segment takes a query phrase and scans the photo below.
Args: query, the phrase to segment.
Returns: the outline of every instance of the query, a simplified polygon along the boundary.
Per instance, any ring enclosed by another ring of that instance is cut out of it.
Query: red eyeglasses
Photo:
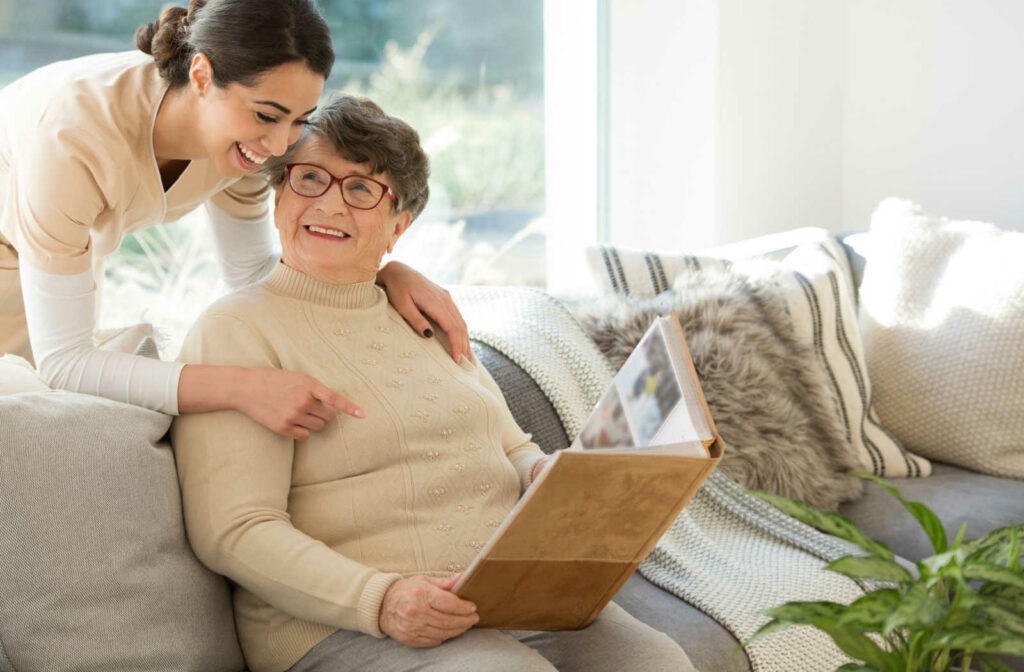
[[[303,197],[316,198],[326,193],[334,183],[338,182],[344,202],[351,207],[363,210],[374,209],[386,195],[397,203],[398,198],[388,185],[368,177],[354,174],[338,178],[322,167],[315,164],[301,163],[289,163],[285,168],[287,182],[292,191]]]

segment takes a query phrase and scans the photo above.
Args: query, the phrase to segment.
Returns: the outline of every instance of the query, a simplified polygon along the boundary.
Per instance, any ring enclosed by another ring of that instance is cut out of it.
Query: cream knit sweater
[[[207,310],[189,333],[179,358],[186,363],[278,368],[310,374],[362,407],[367,417],[359,420],[343,414],[303,442],[278,435],[234,410],[177,417],[172,430],[189,540],[199,559],[237,584],[233,599],[240,642],[252,672],[278,672],[291,666],[317,643],[338,629],[358,630],[381,638],[377,617],[384,594],[393,582],[410,575],[448,576],[465,568],[519,499],[542,452],[515,423],[494,381],[478,362],[453,363],[442,338],[424,339],[413,331],[374,284],[327,285],[282,264],[266,280],[222,299]]]

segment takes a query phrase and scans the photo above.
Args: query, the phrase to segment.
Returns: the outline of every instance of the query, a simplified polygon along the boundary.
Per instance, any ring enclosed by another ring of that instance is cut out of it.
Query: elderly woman
[[[283,250],[281,262],[266,280],[222,299],[207,310],[189,334],[180,357],[187,363],[283,368],[314,376],[360,405],[365,417],[308,418],[320,429],[304,440],[286,438],[232,410],[178,417],[172,430],[190,542],[201,561],[233,581],[236,623],[243,651],[252,672],[363,670],[693,670],[685,654],[671,639],[639,622],[612,603],[585,631],[553,633],[474,630],[475,606],[449,592],[459,576],[543,466],[543,453],[514,422],[497,386],[482,366],[465,358],[456,364],[441,333],[425,341],[403,320],[374,280],[382,259],[426,205],[428,162],[414,130],[365,99],[340,95],[315,114],[295,149],[276,168],[276,222]]]

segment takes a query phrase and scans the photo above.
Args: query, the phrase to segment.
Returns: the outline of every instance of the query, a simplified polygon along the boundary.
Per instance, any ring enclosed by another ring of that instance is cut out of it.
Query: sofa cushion
[[[613,600],[635,617],[669,636],[683,648],[696,668],[702,672],[749,672],[751,665],[745,652],[737,649],[739,642],[727,629],[693,606],[650,582],[638,573],[633,573]]]
[[[967,524],[965,539],[980,538],[993,529],[1024,521],[1024,481],[1000,478],[967,470],[953,465],[934,462],[932,476],[926,479],[888,479],[908,501],[921,501],[938,515],[951,542],[962,525]],[[862,499],[846,503],[840,507],[840,513],[852,519],[870,537],[887,543],[895,553],[910,560],[917,561],[934,553],[930,542],[918,523],[896,498],[878,484],[868,482]]]
[[[13,670],[99,670],[194,671],[241,670],[245,667],[236,638],[227,581],[199,564],[185,539],[179,491],[171,449],[163,439],[171,418],[160,413],[96,397],[60,391],[0,396],[0,549],[0,624],[3,648]]]
[[[860,292],[861,322],[869,371],[876,394],[876,409],[883,423],[911,450],[934,459],[997,475],[1024,479],[1024,272],[1024,233],[1001,230],[990,224],[931,217],[914,203],[892,199],[883,202],[873,215],[868,262]]]

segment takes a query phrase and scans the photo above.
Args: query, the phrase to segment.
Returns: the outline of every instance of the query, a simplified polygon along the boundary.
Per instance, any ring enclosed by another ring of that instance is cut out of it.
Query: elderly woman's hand
[[[444,641],[460,635],[479,621],[475,605],[471,602],[461,599],[450,592],[459,579],[460,575],[442,579],[418,575],[400,580],[391,585],[384,597],[379,617],[379,627],[389,637],[409,647],[424,648],[438,646]]]
[[[391,261],[378,272],[377,282],[385,287],[390,302],[394,307],[418,333],[429,336],[430,325],[424,314],[434,320],[447,334],[451,343],[453,359],[458,363],[463,355],[472,360],[467,326],[448,291],[435,284],[418,272],[402,263]]]
[[[242,393],[238,395],[235,407],[257,422],[282,435],[301,440],[308,439],[311,432],[322,430],[340,411],[361,419],[365,414],[357,405],[329,388],[312,376],[273,368],[248,369],[242,389]]]

